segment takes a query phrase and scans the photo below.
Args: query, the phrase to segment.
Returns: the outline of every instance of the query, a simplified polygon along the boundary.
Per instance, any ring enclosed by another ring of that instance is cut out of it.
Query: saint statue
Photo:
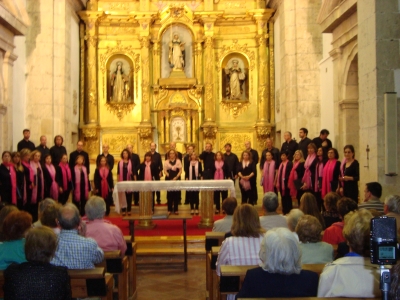
[[[232,61],[232,66],[229,68],[225,68],[225,73],[227,76],[227,82],[226,97],[231,100],[240,100],[242,99],[243,89],[243,84],[245,80],[246,76],[244,70],[241,69],[238,64],[240,62],[234,58]]]
[[[129,84],[129,75],[125,75],[123,71],[122,65],[123,65],[121,61],[120,60],[117,64],[116,70],[111,75],[111,81],[112,93],[111,100],[117,102],[125,102],[129,100],[129,93],[130,89]]]
[[[176,70],[183,70],[185,66],[185,52],[184,47],[185,43],[182,43],[177,33],[174,33],[171,41],[169,44],[169,51],[168,58],[171,69]]]

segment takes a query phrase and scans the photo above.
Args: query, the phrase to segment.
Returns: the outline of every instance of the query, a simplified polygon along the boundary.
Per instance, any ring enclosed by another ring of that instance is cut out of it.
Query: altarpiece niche
[[[109,60],[107,67],[107,103],[130,103],[134,102],[133,71],[133,64],[130,58],[124,55],[113,55]]]

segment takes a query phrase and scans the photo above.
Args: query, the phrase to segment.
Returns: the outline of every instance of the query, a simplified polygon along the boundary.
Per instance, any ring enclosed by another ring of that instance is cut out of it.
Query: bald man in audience
[[[288,228],[287,219],[283,216],[277,213],[276,211],[279,205],[279,203],[278,198],[276,194],[272,192],[268,192],[264,194],[263,199],[263,204],[264,216],[260,216],[260,221],[261,227],[262,227],[266,230],[268,230],[277,227],[281,227]]]
[[[214,223],[212,231],[217,232],[224,232],[226,233],[231,231],[231,229],[233,218],[233,214],[237,206],[237,202],[236,198],[232,197],[227,197],[229,198],[224,199],[222,205],[222,210],[226,215],[224,218],[216,221]]]

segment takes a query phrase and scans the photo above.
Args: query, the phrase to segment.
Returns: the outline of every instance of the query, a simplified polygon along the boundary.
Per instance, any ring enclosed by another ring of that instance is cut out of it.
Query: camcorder
[[[395,264],[397,260],[397,232],[396,219],[391,217],[382,216],[371,219],[370,228],[370,258],[372,264],[384,265],[388,265]]]

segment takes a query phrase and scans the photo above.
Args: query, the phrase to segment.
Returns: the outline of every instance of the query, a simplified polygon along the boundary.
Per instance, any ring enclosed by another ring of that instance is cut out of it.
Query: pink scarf
[[[337,159],[333,159],[335,160],[330,160],[328,161],[323,169],[322,184],[322,189],[321,196],[323,199],[325,195],[331,191],[331,182],[334,178],[333,177],[334,170],[336,165]]]
[[[190,161],[189,172],[189,180],[197,180],[198,176],[198,161]],[[193,165],[195,168],[195,174],[192,174]],[[195,175],[195,178],[193,178],[193,175]]]
[[[145,169],[144,180],[147,181],[152,181],[151,166],[151,162],[149,162],[145,161]]]
[[[81,183],[81,169],[82,170],[84,174],[85,185],[85,189],[84,191],[86,200],[88,197],[88,188],[89,186],[87,172],[86,167],[82,165],[80,170],[77,164],[74,168],[75,178],[75,188],[74,193],[75,201],[80,202],[81,196],[81,189],[80,185]]]
[[[3,162],[3,166],[4,165],[9,169],[10,173],[12,196],[12,204],[15,205],[17,204],[17,187],[16,172],[13,164],[11,163],[7,163]]]
[[[68,182],[70,182],[72,180],[71,175],[71,171],[68,164],[66,163],[61,162],[60,161],[59,166],[62,172],[63,187],[62,187],[64,192],[67,191],[68,187]]]
[[[324,166],[322,160],[322,156],[320,157],[318,157],[318,161],[316,165],[315,180],[314,187],[314,191],[317,192],[321,191],[321,187],[319,185],[319,176],[320,178],[323,174],[323,170]]]
[[[124,162],[122,159],[119,163],[119,181],[129,181],[131,180],[132,170],[132,165],[130,160],[128,160],[127,171],[127,176],[126,180],[123,176],[124,174],[123,170],[124,168]]]
[[[109,188],[107,180],[109,173],[109,169],[106,167],[101,167],[99,168],[99,172],[101,179],[101,195],[105,200],[107,197],[109,192]]]
[[[269,161],[271,162],[265,161],[263,168],[263,181],[262,183],[263,187],[263,191],[264,193],[269,192],[274,192],[275,166],[275,161],[273,160]]]
[[[29,171],[30,178],[29,178],[31,183],[33,183],[34,179],[34,172],[29,162],[21,161],[22,164],[28,169],[29,169],[30,173]]]
[[[37,196],[38,185],[39,179],[38,181],[37,173],[37,169],[40,169],[41,171],[41,180],[42,184],[41,195],[40,195],[42,200],[44,197],[44,190],[43,186],[44,182],[43,171],[41,166],[40,163],[37,163],[37,164],[32,161],[29,163],[31,164],[31,168],[33,171],[33,175],[36,175],[36,182],[34,182],[34,186],[32,190],[32,194],[31,203],[37,203],[38,195]]]
[[[303,177],[302,180],[303,183],[306,183],[307,187],[307,189],[311,189],[312,185],[311,178],[311,172],[310,167],[316,157],[316,155],[315,153],[311,155],[308,155],[304,165],[305,169],[305,172]]]
[[[279,165],[278,176],[277,184],[277,188],[279,191],[281,186],[281,196],[284,196],[285,194],[285,188],[286,190],[285,184],[285,180],[286,168],[288,161],[284,162],[281,162],[280,167]]]
[[[293,167],[290,173],[288,181],[288,186],[290,190],[290,193],[291,197],[296,197],[297,195],[297,190],[293,181],[298,179],[298,176],[296,170],[300,162],[299,161],[295,161],[293,165]]]
[[[224,161],[220,160],[222,161],[215,161],[215,166],[216,170],[214,175],[214,179],[217,180],[223,180],[224,178],[224,174],[223,169]]]
[[[54,168],[53,164],[47,165],[49,164],[45,164],[46,168],[48,171],[52,180],[52,183],[50,189],[50,197],[53,199],[57,200],[58,198],[58,189],[59,189],[58,185],[56,181],[56,175],[55,166]]]

